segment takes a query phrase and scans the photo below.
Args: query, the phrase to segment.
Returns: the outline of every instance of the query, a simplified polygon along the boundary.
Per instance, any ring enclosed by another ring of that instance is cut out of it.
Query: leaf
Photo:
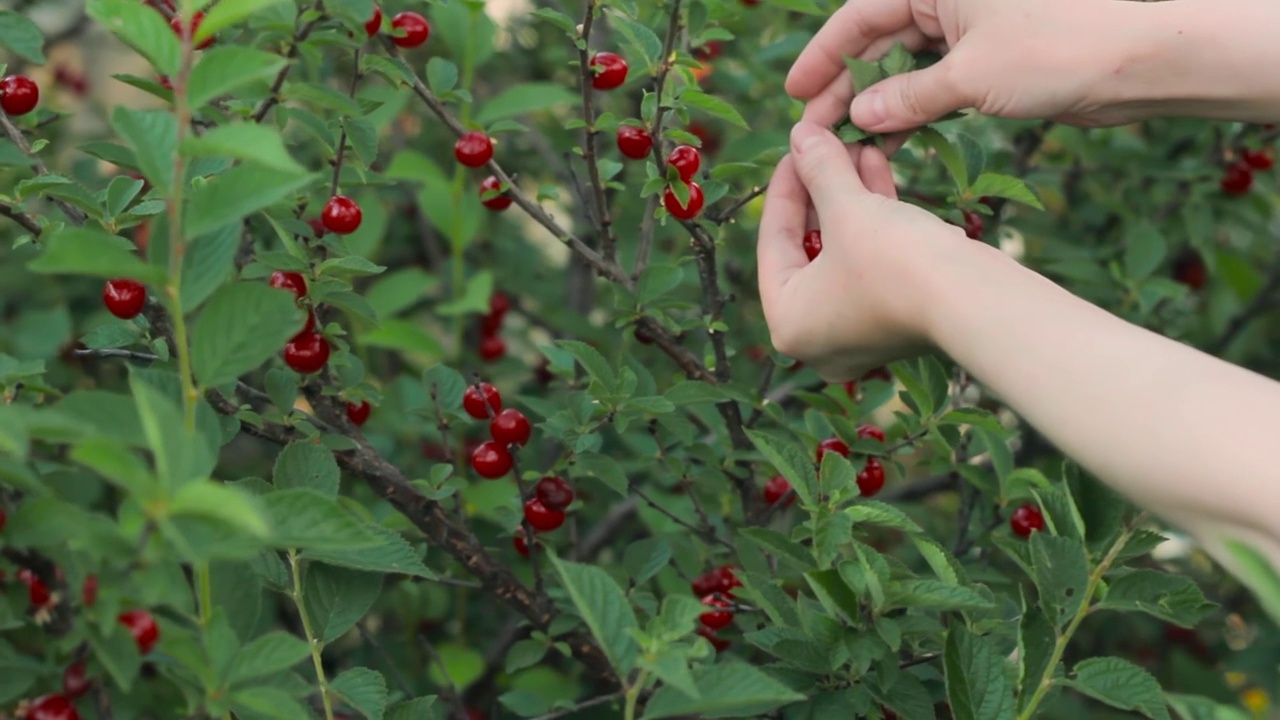
[[[832,615],[843,615],[846,621],[851,624],[858,623],[863,614],[860,608],[859,599],[836,568],[828,568],[823,570],[806,572],[805,577],[818,600]]]
[[[923,529],[898,508],[880,501],[868,500],[846,508],[844,512],[853,519],[855,525],[869,525],[894,528],[912,534],[923,534]]]
[[[551,562],[570,600],[620,676],[624,676],[633,668],[638,648],[630,630],[639,628],[636,616],[625,594],[609,574],[599,567],[562,560],[552,552]]]
[[[969,189],[971,195],[979,197],[997,197],[1017,201],[1040,210],[1045,209],[1039,198],[1027,183],[1022,178],[1000,174],[984,172],[978,176]]]
[[[897,674],[897,678],[887,690],[876,694],[876,698],[891,710],[895,711],[901,720],[935,720],[934,708],[929,691],[916,676],[906,672]]]
[[[354,667],[343,672],[331,681],[330,687],[353,708],[370,720],[382,720],[389,698],[387,683],[381,673],[365,667]]]
[[[0,44],[25,59],[37,65],[42,65],[46,62],[43,52],[44,38],[39,26],[23,15],[7,10],[0,10]]]
[[[1146,569],[1138,569],[1112,580],[1105,595],[1099,604],[1099,608],[1120,611],[1141,611],[1168,622],[1189,628],[1196,625],[1218,605],[1207,601],[1200,587],[1189,577]]]
[[[113,111],[111,117],[112,128],[134,148],[140,171],[161,192],[168,193],[174,184],[173,161],[177,146],[177,120],[172,113],[161,110],[135,110],[118,105]]]
[[[814,501],[813,493],[818,483],[817,475],[810,458],[798,450],[794,442],[781,442],[758,431],[750,430],[747,434],[752,443],[765,457],[788,481],[804,505],[812,507]]]
[[[72,460],[87,467],[105,479],[144,502],[154,497],[158,489],[158,483],[151,469],[143,459],[116,441],[102,437],[91,437],[79,443],[73,448],[70,456]]]
[[[1168,252],[1167,242],[1158,229],[1148,221],[1141,221],[1127,231],[1125,242],[1124,267],[1126,276],[1133,281],[1140,281],[1145,279],[1161,265]]]
[[[1072,677],[1062,684],[1090,697],[1118,709],[1136,711],[1153,720],[1169,720],[1169,715],[1159,683],[1150,673],[1128,661],[1113,657],[1100,657],[1081,661],[1073,668]]]
[[[882,69],[878,63],[846,56],[844,61],[851,74],[855,92],[863,92],[872,85],[880,81],[884,77]]]
[[[230,93],[250,84],[270,82],[288,61],[279,55],[245,47],[227,46],[204,51],[198,64],[192,69],[187,86],[188,103],[194,108],[198,108],[219,96]],[[208,25],[207,17],[200,27],[201,32]]]
[[[318,548],[305,550],[302,555],[306,559],[346,568],[384,574],[400,574],[434,580],[438,575],[424,565],[421,551],[417,550],[398,532],[376,525],[365,525],[366,529],[380,538],[380,545],[363,548]]]
[[[103,278],[131,278],[155,287],[165,284],[165,273],[161,268],[148,264],[136,254],[131,243],[125,239],[96,230],[67,226],[44,237],[42,242],[43,252],[26,266],[34,273],[84,275]]]
[[[992,607],[992,602],[986,597],[976,591],[971,587],[951,584],[941,581],[921,579],[906,581],[894,586],[887,601],[889,605],[900,607],[919,607],[937,611],[960,610],[984,610]]]
[[[628,544],[624,552],[623,565],[627,570],[633,582],[638,585],[647,581],[670,563],[672,558],[672,549],[669,542],[664,537],[649,537]]]
[[[340,479],[340,471],[331,451],[320,445],[305,440],[290,443],[277,456],[273,471],[273,481],[277,488],[310,488],[330,497],[337,497]]]
[[[1250,545],[1234,540],[1226,540],[1225,545],[1235,562],[1235,574],[1254,594],[1259,603],[1275,622],[1280,623],[1280,573],[1267,557]]]
[[[1021,663],[1021,677],[1020,684],[1023,690],[1021,703],[1028,703],[1037,687],[1047,672],[1057,670],[1049,667],[1056,641],[1056,632],[1043,613],[1031,611],[1024,608],[1019,628],[1018,646]]]
[[[619,10],[608,15],[611,27],[622,35],[639,53],[644,61],[644,65],[631,61],[631,72],[633,77],[656,67],[661,60],[663,44],[661,40],[648,26],[629,17]]]
[[[197,238],[188,244],[183,260],[182,277],[182,293],[183,311],[187,313],[193,312],[216,290],[225,283],[235,270],[234,261],[240,246],[241,225],[229,224],[215,232]]]
[[[248,123],[235,123],[216,127],[199,136],[186,139],[179,148],[183,155],[189,157],[220,157],[231,158],[289,173],[302,173],[306,170],[291,156],[279,131],[273,127]]]
[[[1089,570],[1086,550],[1080,542],[1042,532],[1036,532],[1030,537],[1029,546],[1034,573],[1033,578],[1039,593],[1039,603],[1056,627],[1060,628],[1069,623],[1076,613],[1088,599],[1086,593],[1089,581]]]
[[[232,705],[242,714],[260,719],[265,718],[272,720],[294,720],[310,716],[310,712],[286,691],[274,686],[255,686],[236,691],[231,696]]]
[[[687,715],[704,714],[713,717],[759,717],[788,704],[803,701],[805,696],[792,690],[757,668],[735,659],[731,659],[702,668],[694,678],[700,697],[692,698],[670,686],[659,687],[647,704],[643,718],[647,720]]]
[[[179,489],[169,505],[169,513],[174,516],[200,517],[224,524],[252,537],[265,539],[270,535],[271,529],[265,513],[255,497],[235,487],[213,481],[205,480],[188,484]]]
[[[240,165],[215,176],[193,194],[185,218],[185,232],[188,237],[195,237],[232,223],[238,223],[246,217],[291,197],[312,180],[312,175],[292,173],[253,165]]]
[[[493,274],[485,269],[471,275],[468,279],[461,295],[454,300],[440,304],[436,308],[436,313],[443,316],[453,316],[471,313],[483,313],[488,311],[490,298],[493,294],[494,281]]]
[[[310,651],[305,640],[285,632],[276,631],[259,637],[243,647],[237,654],[237,658],[232,667],[229,681],[233,684],[256,680],[285,671],[309,657]]]
[[[223,286],[211,297],[194,325],[192,347],[192,364],[197,380],[206,388],[234,381],[242,375],[255,369],[277,354],[288,340],[295,335],[302,324],[303,318],[292,295],[261,283],[241,282]]]
[[[960,623],[948,632],[943,661],[947,694],[955,720],[1011,720],[1015,714],[1014,693],[1009,683],[1005,659],[999,655],[987,639],[973,635]]]
[[[383,720],[432,720],[437,717],[434,713],[437,700],[437,696],[426,696],[398,703],[390,708]]]
[[[803,569],[810,569],[815,567],[813,557],[800,544],[793,541],[781,533],[768,528],[758,527],[742,528],[739,534],[752,542],[764,551],[782,559],[790,560]]]
[[[561,84],[546,82],[532,82],[519,84],[508,87],[481,106],[476,115],[475,121],[486,126],[503,119],[519,117],[534,112],[569,105],[579,101],[579,96]]]
[[[381,592],[381,579],[376,575],[321,565],[308,565],[305,573],[303,594],[305,610],[318,640],[326,644],[340,637],[353,627],[369,610]]]
[[[367,347],[381,348],[426,356],[431,359],[438,358],[446,354],[435,336],[423,328],[420,323],[408,320],[393,319],[383,321],[378,328],[363,335],[360,340]]]
[[[86,5],[88,15],[146,58],[161,75],[176,75],[181,64],[182,45],[161,14],[147,4],[130,0],[90,0]]]
[[[144,436],[155,460],[156,473],[163,487],[172,489],[195,479],[207,477],[214,469],[216,446],[207,441],[196,441],[186,430],[182,412],[177,402],[149,381],[143,370],[132,369],[129,376],[129,384]]]
[[[956,146],[936,129],[927,126],[917,130],[917,137],[938,155],[951,177],[958,191],[963,192],[969,188],[969,180],[967,168],[962,154]]]
[[[534,665],[541,661],[549,648],[545,642],[532,639],[525,639],[517,642],[508,650],[505,662],[505,672],[511,674]]]
[[[380,541],[379,536],[341,507],[336,500],[310,489],[289,489],[273,491],[262,498],[274,529],[272,540],[278,548],[333,549],[337,550],[376,547]]]
[[[208,38],[212,37],[222,30],[244,21],[253,14],[267,7],[283,0],[220,0],[214,4],[196,30],[193,39],[193,43],[198,44]]]
[[[88,642],[94,657],[108,673],[120,690],[129,692],[141,669],[142,658],[135,643],[129,632],[122,632],[120,628],[112,628],[118,631],[105,635],[100,628],[90,625],[85,632],[85,638]]]
[[[452,62],[442,57],[436,56],[429,59],[426,68],[426,76],[428,87],[438,95],[445,93],[453,89],[457,84],[459,73],[457,66]],[[557,86],[558,89],[564,89]]]
[[[1204,697],[1183,694],[1165,693],[1165,698],[1170,707],[1175,711],[1182,720],[1254,720],[1252,716],[1237,706],[1221,704]]]
[[[617,380],[611,365],[599,351],[583,342],[568,340],[560,340],[555,344],[571,354],[593,378],[599,381],[607,391],[612,392],[617,385]]]
[[[736,109],[726,101],[700,91],[690,89],[681,94],[680,101],[688,107],[699,110],[738,127],[745,129],[749,128],[748,123]]]

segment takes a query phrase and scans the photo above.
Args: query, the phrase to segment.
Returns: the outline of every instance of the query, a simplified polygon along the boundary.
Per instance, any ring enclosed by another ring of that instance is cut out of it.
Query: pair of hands
[[[846,114],[862,129],[882,133],[906,131],[964,107],[1007,118],[1051,118],[1079,125],[1099,126],[1134,121],[1142,110],[1115,97],[1108,83],[1123,62],[1124,25],[1113,16],[1116,0],[850,0],[827,21],[792,67],[786,85],[788,93],[807,102],[803,120],[792,130],[791,153],[778,164],[767,194],[758,247],[760,293],[776,350],[812,365],[826,381],[850,380],[885,362],[927,351],[936,344],[936,310],[955,300],[946,296],[947,277],[982,264],[974,255],[993,252],[989,246],[967,240],[963,232],[922,209],[898,201],[889,161],[877,147],[845,146],[827,128]],[[934,48],[945,53],[943,60],[928,68],[886,79],[856,96],[843,56],[877,59],[900,41],[913,52]],[[816,226],[823,231],[824,251],[810,263],[800,244],[805,231]]]

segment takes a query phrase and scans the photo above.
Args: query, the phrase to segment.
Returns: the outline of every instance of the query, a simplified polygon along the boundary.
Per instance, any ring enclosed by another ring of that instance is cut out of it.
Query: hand
[[[850,0],[827,21],[794,64],[785,83],[788,94],[808,102],[804,118],[829,127],[847,112],[857,128],[880,133],[909,130],[957,110],[972,107],[985,114],[1011,118],[1051,118],[1077,125],[1096,126],[1120,124],[1137,119],[1143,110],[1139,105],[1109,101],[1108,91],[1135,45],[1135,21],[1132,3],[1109,0]],[[900,41],[912,52],[930,49],[946,52],[942,60],[930,67],[883,80],[855,97],[843,56],[877,59]]]
[[[824,380],[835,382],[852,379],[883,363],[924,352],[931,347],[930,316],[937,273],[966,264],[963,255],[988,246],[969,241],[960,230],[924,210],[898,201],[888,159],[877,147],[857,145],[846,146],[826,128],[804,120],[794,128],[791,138],[792,152],[780,162],[768,187],[758,242],[759,282],[763,308],[776,350],[813,366]],[[815,215],[823,236],[823,250],[811,263],[801,242]]]

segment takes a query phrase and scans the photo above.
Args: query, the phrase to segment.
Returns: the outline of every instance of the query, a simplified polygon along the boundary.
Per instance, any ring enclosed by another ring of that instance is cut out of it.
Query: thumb
[[[848,150],[836,135],[824,127],[813,122],[801,120],[791,131],[791,146],[798,175],[805,186],[819,216],[834,211],[847,204],[852,195],[866,190]]]
[[[896,132],[916,128],[956,110],[973,105],[955,83],[947,57],[933,65],[923,69],[886,78],[856,96],[850,105],[850,119],[857,127],[870,132]]]

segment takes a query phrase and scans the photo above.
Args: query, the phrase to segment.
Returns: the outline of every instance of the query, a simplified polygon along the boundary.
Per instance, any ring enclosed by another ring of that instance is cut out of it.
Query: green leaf
[[[309,711],[285,690],[272,686],[255,686],[236,691],[231,696],[232,705],[241,714],[259,719],[265,718],[271,720],[295,720],[312,715]]]
[[[1221,704],[1204,697],[1183,694],[1165,693],[1165,698],[1170,707],[1175,711],[1182,720],[1254,720],[1254,717],[1237,706]]]
[[[194,479],[207,477],[213,470],[216,459],[215,453],[216,445],[211,444],[206,437],[197,442],[186,430],[182,412],[178,403],[148,380],[141,370],[133,369],[129,376],[129,384],[146,441],[155,459],[156,473],[162,485],[168,488],[178,487]]]
[[[1018,644],[1021,675],[1020,684],[1023,689],[1020,700],[1024,705],[1030,701],[1035,689],[1049,670],[1057,637],[1055,630],[1043,613],[1030,611],[1024,607],[1019,627]]]
[[[125,239],[96,230],[66,226],[46,236],[42,242],[43,252],[26,266],[33,272],[41,274],[60,274],[83,275],[104,278],[131,278],[155,287],[165,284],[165,272],[160,268],[149,264],[137,255],[133,245]]]
[[[270,82],[288,61],[279,55],[241,46],[216,47],[203,53],[199,63],[192,69],[187,87],[187,102],[194,108],[199,108],[216,97],[230,93],[250,84]],[[202,32],[209,22],[207,18],[199,27]]]
[[[174,496],[169,507],[170,514],[174,516],[200,517],[222,523],[244,534],[264,539],[270,536],[271,529],[264,511],[255,497],[235,487],[217,482],[205,480],[184,485]]]
[[[782,559],[786,559],[796,563],[801,569],[810,569],[815,567],[813,557],[804,547],[790,539],[781,533],[767,527],[742,528],[739,534],[752,542],[764,551]]]
[[[86,5],[88,15],[146,58],[161,75],[175,75],[180,68],[182,51],[180,42],[162,15],[147,4],[130,0],[90,0]]]
[[[441,716],[436,715],[436,711],[440,709],[436,707],[437,696],[426,696],[398,703],[390,708],[383,720],[444,720]]]
[[[25,16],[9,10],[0,10],[0,45],[29,61],[38,65],[42,65],[46,62],[43,52],[44,38],[39,26]]]
[[[208,38],[212,37],[222,30],[242,22],[253,14],[282,0],[220,0],[214,4],[196,30],[193,39],[193,43],[198,44]]]
[[[760,670],[739,660],[730,659],[700,669],[694,678],[700,697],[690,697],[671,686],[660,687],[647,704],[643,718],[649,720],[679,716],[703,714],[714,717],[760,717],[780,707],[805,700],[805,696],[794,691]]]
[[[1126,276],[1133,281],[1140,281],[1146,279],[1161,265],[1168,253],[1167,242],[1158,229],[1148,221],[1141,221],[1128,230],[1125,240],[1124,267]]]
[[[1280,573],[1267,557],[1248,544],[1233,540],[1229,540],[1224,544],[1235,561],[1235,573],[1242,583],[1252,590],[1259,603],[1275,622],[1280,623]]]
[[[363,335],[360,340],[364,346],[382,348],[423,355],[433,359],[443,356],[445,352],[436,337],[423,328],[421,324],[410,320],[392,319],[384,320],[378,328]]]
[[[1086,593],[1089,580],[1089,571],[1086,548],[1079,542],[1063,537],[1050,535],[1046,532],[1035,532],[1028,541],[1034,573],[1033,578],[1039,592],[1039,602],[1044,611],[1058,628],[1065,626],[1088,599]]]
[[[1159,683],[1151,674],[1131,662],[1113,657],[1100,657],[1081,661],[1073,668],[1072,677],[1062,684],[1087,696],[1118,709],[1135,711],[1154,720],[1169,720],[1169,715]]]
[[[846,56],[844,61],[851,74],[855,92],[861,92],[878,82],[884,77],[882,69],[878,63]]]
[[[1015,715],[1014,695],[1006,670],[1006,661],[984,637],[972,635],[964,625],[958,623],[948,632],[944,656],[944,666],[947,694],[955,720],[1011,720]]]
[[[977,197],[998,197],[1020,202],[1040,210],[1044,209],[1042,202],[1028,184],[1023,179],[1012,176],[985,172],[976,178],[970,188],[970,193]]]
[[[310,489],[275,490],[262,498],[272,522],[274,543],[280,548],[333,549],[337,550],[376,547],[380,542],[379,536],[341,507],[336,500]]]
[[[742,116],[732,105],[721,99],[697,90],[690,89],[681,94],[680,101],[688,107],[699,110],[738,127],[745,129],[749,128],[747,121]]]
[[[971,587],[951,584],[946,582],[926,579],[904,581],[894,586],[887,600],[888,605],[899,607],[919,607],[937,611],[958,610],[984,610],[992,607],[992,602]]]
[[[367,613],[380,594],[382,585],[381,578],[377,575],[321,565],[308,565],[304,577],[303,599],[307,614],[318,640],[326,644],[344,635]]]
[[[186,139],[179,148],[183,155],[189,157],[220,157],[231,158],[289,173],[302,173],[306,170],[291,156],[279,131],[273,127],[248,123],[235,123],[216,127],[199,136]]]
[[[896,42],[879,63],[886,77],[891,77],[911,71],[915,66],[915,58],[902,42]]]
[[[488,311],[490,298],[493,294],[494,280],[493,275],[490,271],[482,270],[471,275],[468,279],[461,295],[454,300],[439,304],[436,309],[436,314],[447,317],[473,313],[483,313]]]
[[[532,639],[525,639],[517,642],[508,650],[505,662],[505,672],[511,674],[534,665],[541,661],[549,648],[545,642]]]
[[[457,66],[452,62],[442,57],[436,56],[429,59],[426,68],[426,76],[428,87],[438,95],[445,93],[453,89],[457,84],[459,73]]]
[[[566,561],[550,553],[551,562],[570,600],[620,676],[624,676],[633,668],[638,648],[630,630],[639,628],[636,616],[625,594],[611,576],[599,567]]]
[[[627,570],[633,582],[637,584],[643,583],[650,579],[671,562],[672,556],[672,549],[670,544],[664,537],[653,537],[641,539],[628,544],[624,552],[623,565]]]
[[[386,575],[400,574],[429,579],[433,579],[439,576],[424,565],[421,551],[417,550],[398,532],[376,525],[366,525],[366,529],[381,538],[377,546],[361,548],[317,548],[304,551],[302,556],[306,559],[355,570],[374,572]]]
[[[1099,608],[1120,611],[1140,611],[1174,624],[1189,628],[1196,625],[1217,606],[1207,601],[1200,587],[1189,577],[1146,569],[1137,569],[1112,580],[1105,596],[1099,604]]]
[[[867,500],[847,508],[843,511],[852,518],[856,526],[869,525],[893,528],[912,534],[923,534],[923,530],[917,523],[896,507],[879,501]]]
[[[629,17],[621,11],[609,13],[609,25],[624,37],[643,59],[643,65],[635,62],[635,58],[631,58],[631,72],[633,77],[656,67],[661,60],[663,44],[661,40],[648,26]]]
[[[91,437],[80,442],[73,448],[70,456],[73,461],[85,466],[113,484],[144,501],[154,497],[158,489],[158,482],[147,463],[139,456],[116,441],[102,437]]]
[[[601,383],[607,392],[612,392],[617,386],[617,379],[611,365],[599,351],[583,342],[568,340],[560,340],[555,344],[571,354],[579,362],[589,375]]]
[[[354,667],[343,672],[331,681],[330,687],[348,704],[370,720],[382,720],[389,700],[389,693],[385,678],[378,672],[365,667]]]
[[[288,670],[309,657],[310,651],[305,640],[285,632],[276,631],[259,637],[243,647],[237,654],[236,660],[233,664],[229,680],[233,685],[253,681]]]
[[[232,223],[238,223],[244,218],[290,197],[313,180],[311,175],[286,172],[254,165],[239,165],[210,179],[204,186],[193,193],[185,218],[185,231],[188,237],[195,237]]]
[[[680,266],[671,264],[656,264],[648,267],[638,280],[636,286],[636,302],[640,305],[646,305],[660,298],[679,286],[684,277],[684,271]],[[698,383],[705,386],[707,383]]]
[[[337,497],[340,479],[340,471],[331,451],[320,445],[310,441],[296,441],[286,446],[277,456],[273,471],[273,481],[277,488],[310,488],[330,497]]]
[[[757,431],[752,430],[747,432],[749,438],[757,449],[774,468],[785,477],[805,506],[812,507],[814,502],[814,490],[819,483],[812,459],[799,450],[794,442],[783,442]]]
[[[847,623],[854,624],[858,623],[863,615],[857,595],[836,568],[828,568],[823,570],[805,573],[805,578],[819,601],[827,611],[833,615],[843,615]]]
[[[955,145],[937,130],[928,126],[918,129],[916,135],[929,149],[934,151],[942,162],[950,175],[958,191],[963,192],[969,188],[969,180],[967,168],[963,155]]]
[[[141,173],[161,192],[168,193],[173,186],[173,160],[177,146],[177,120],[172,113],[161,110],[135,110],[122,106],[118,106],[112,111],[111,122],[113,129],[133,147]]]
[[[192,347],[192,364],[197,380],[206,388],[237,380],[243,374],[255,369],[280,352],[285,343],[296,334],[303,322],[302,314],[291,294],[261,283],[243,282],[223,286],[211,297],[194,325]]]
[[[94,657],[107,671],[113,681],[123,692],[128,692],[141,669],[142,658],[130,633],[120,631],[122,628],[112,628],[117,631],[105,636],[100,628],[90,625],[85,629],[85,638],[88,642]]]
[[[548,82],[530,82],[510,86],[482,105],[476,115],[476,122],[486,126],[503,119],[519,117],[530,113],[569,105],[579,101],[579,95],[561,84]]]
[[[188,244],[183,260],[182,277],[182,293],[183,311],[189,314],[201,306],[235,271],[234,262],[241,242],[241,225],[229,224],[212,233],[200,236]]]

